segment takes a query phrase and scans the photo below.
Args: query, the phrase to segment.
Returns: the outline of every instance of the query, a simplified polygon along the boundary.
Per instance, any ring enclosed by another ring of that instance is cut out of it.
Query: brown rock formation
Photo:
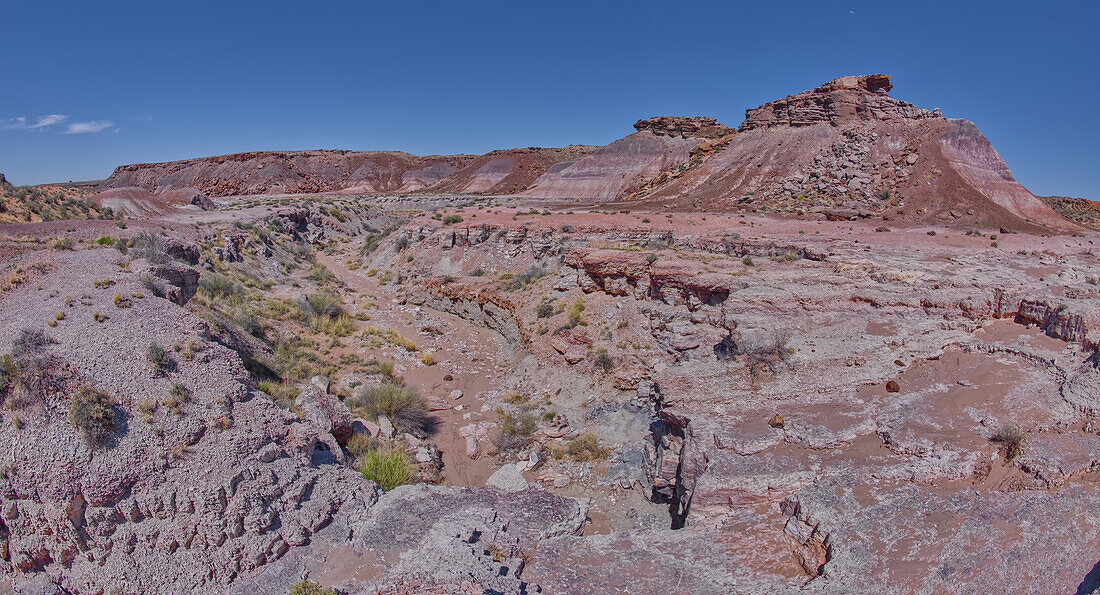
[[[725,212],[747,210],[839,220],[871,216],[926,223],[950,221],[963,225],[1038,231],[1079,229],[1021,186],[988,140],[969,121],[944,118],[938,109],[927,110],[889,96],[893,84],[887,74],[840,77],[815,88],[749,109],[737,132],[709,117],[655,117],[635,122],[636,132],[601,148],[582,146],[512,149],[480,155],[419,156],[398,152],[331,151],[255,152],[165,163],[121,166],[102,185],[103,189],[139,188],[156,194],[191,187],[211,196],[329,192],[422,192],[523,195],[536,198],[640,201],[652,207]]]
[[[915,221],[955,220],[967,224],[1039,229],[1043,226],[1061,229],[1076,228],[1017,183],[1010,171],[989,142],[969,121],[944,119],[938,110],[926,110],[886,95],[893,86],[886,75],[838,78],[817,88],[747,110],[745,120],[727,146],[701,164],[645,192],[650,202],[677,208],[723,211],[746,209],[815,216],[832,214],[831,219],[879,216]]]

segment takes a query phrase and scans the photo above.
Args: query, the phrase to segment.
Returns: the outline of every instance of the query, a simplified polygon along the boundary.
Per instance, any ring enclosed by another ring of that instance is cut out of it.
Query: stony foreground
[[[1088,591],[1096,586],[1100,525],[1098,517],[1100,270],[1092,235],[1058,236],[856,222],[777,220],[750,216],[540,211],[478,203],[418,214],[415,203],[360,209],[360,198],[328,199],[293,207],[248,199],[122,231],[109,222],[5,227],[7,280],[0,298],[0,342],[18,368],[40,372],[41,386],[6,385],[0,494],[1,586],[23,593],[190,592],[282,593],[305,577],[347,592],[652,592],[671,588],[699,593],[825,591],[837,592]],[[420,388],[441,422],[437,433],[421,438],[353,417],[344,403],[345,368],[297,387],[292,407],[257,388],[257,362],[274,361],[272,330],[247,332],[216,315],[212,271],[269,280],[268,293],[294,297],[324,285],[365,314],[333,352],[388,358],[407,384]],[[384,492],[354,468],[351,437],[361,433],[405,443],[430,467],[441,449],[446,485],[419,483]],[[94,441],[71,417],[73,399],[91,389],[110,398],[111,432]],[[109,234],[166,233],[172,260],[96,245],[93,239]],[[283,274],[295,245],[314,251],[329,274]],[[530,413],[537,423],[519,451],[497,439],[508,421]],[[417,355],[385,342],[374,325],[403,332],[420,346]],[[586,435],[598,441],[591,457],[556,456]],[[30,230],[70,238],[70,244],[28,240]],[[150,343],[167,349],[167,365],[151,365]],[[24,330],[44,331],[45,341],[29,341]],[[394,223],[380,238],[366,227]],[[1008,428],[1022,435],[1013,451]]]

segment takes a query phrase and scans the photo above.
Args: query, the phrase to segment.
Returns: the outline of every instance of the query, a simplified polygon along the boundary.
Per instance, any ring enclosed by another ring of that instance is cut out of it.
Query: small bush
[[[754,262],[751,256],[747,255],[742,258],[742,263],[747,266],[754,266]]]
[[[889,199],[891,195],[890,191],[887,189],[882,189],[876,194],[879,199],[884,201]]]
[[[348,407],[359,412],[373,420],[377,420],[379,416],[386,415],[398,430],[420,435],[427,435],[434,427],[434,421],[428,414],[426,403],[416,390],[389,382],[384,382],[377,385],[359,387],[351,398],[345,400]]]
[[[536,313],[538,318],[548,318],[554,314],[554,305],[552,300],[544,299],[536,307]]]
[[[51,245],[53,249],[58,250],[71,250],[73,246],[73,242],[69,237],[65,236],[61,236],[54,239]]]
[[[134,257],[144,259],[151,263],[160,264],[164,264],[172,261],[173,259],[168,252],[166,239],[161,235],[144,232],[130,239],[129,244]]]
[[[155,343],[151,343],[147,350],[147,361],[151,364],[155,371],[162,374],[168,372],[172,367],[172,361],[167,351]]]
[[[601,369],[606,373],[610,373],[614,368],[615,364],[614,359],[610,356],[605,348],[601,348],[597,350],[594,362],[596,366]]]
[[[106,394],[86,385],[80,387],[74,396],[70,407],[69,420],[82,434],[85,439],[90,445],[99,446],[105,444],[118,428],[115,418],[115,402]]]
[[[436,361],[433,355],[434,354],[426,353],[420,357],[422,363],[426,366],[430,366],[435,365]]]
[[[443,217],[442,221],[445,225],[449,225],[459,223],[463,221],[463,218],[459,215],[448,215]]]
[[[1024,432],[1017,427],[1012,425],[1005,425],[998,429],[990,439],[993,442],[1000,444],[1006,461],[1011,461],[1018,457],[1023,452],[1026,441],[1026,436]]]
[[[546,270],[537,266],[532,266],[525,272],[513,277],[509,286],[509,290],[520,290],[535,282],[542,277],[548,274]]]
[[[13,344],[11,354],[13,358],[19,359],[40,354],[51,341],[42,330],[30,329],[22,329]]]

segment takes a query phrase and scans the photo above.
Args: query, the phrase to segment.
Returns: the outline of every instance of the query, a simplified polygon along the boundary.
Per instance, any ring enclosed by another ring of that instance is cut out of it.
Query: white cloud
[[[18,117],[0,120],[0,127],[11,129],[32,129],[47,128],[62,123],[68,119],[69,115],[53,114],[48,114],[37,117],[33,123],[29,123],[26,117]]]
[[[65,127],[58,131],[64,134],[79,134],[100,132],[115,127],[115,122],[104,120],[98,120],[78,122],[68,122],[71,116],[59,114],[47,114],[36,117],[31,121],[24,117],[17,117],[0,120],[0,128],[30,130],[35,129],[56,130],[61,126]]]
[[[69,123],[67,127],[63,132],[65,134],[78,134],[99,132],[115,126],[115,122],[103,120],[96,120],[98,121],[78,122]]]
[[[33,129],[46,127],[61,123],[68,119],[69,115],[51,114],[38,117],[36,123],[26,127]]]

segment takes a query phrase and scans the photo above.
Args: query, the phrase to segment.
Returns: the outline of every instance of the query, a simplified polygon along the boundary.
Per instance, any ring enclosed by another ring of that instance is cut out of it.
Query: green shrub
[[[424,398],[414,389],[397,385],[391,382],[383,382],[376,385],[359,387],[346,402],[349,408],[360,412],[371,420],[377,420],[379,416],[385,415],[398,430],[425,436],[432,428],[434,420],[429,416]]]
[[[118,428],[115,418],[115,403],[107,394],[85,385],[79,388],[73,398],[70,407],[69,420],[82,434],[85,440],[91,445],[97,446],[105,444]]]
[[[413,466],[405,452],[394,449],[384,449],[380,448],[367,451],[360,459],[358,468],[364,477],[376,483],[385,491],[390,491],[396,487],[410,483],[414,475]]]
[[[544,299],[536,306],[536,313],[538,318],[548,318],[554,314],[554,305],[552,300]]]
[[[172,361],[167,351],[155,343],[151,343],[147,350],[147,359],[157,373],[163,374],[171,370],[172,366]]]
[[[463,221],[463,218],[459,215],[446,215],[442,220],[445,225],[449,225],[459,223]]]

